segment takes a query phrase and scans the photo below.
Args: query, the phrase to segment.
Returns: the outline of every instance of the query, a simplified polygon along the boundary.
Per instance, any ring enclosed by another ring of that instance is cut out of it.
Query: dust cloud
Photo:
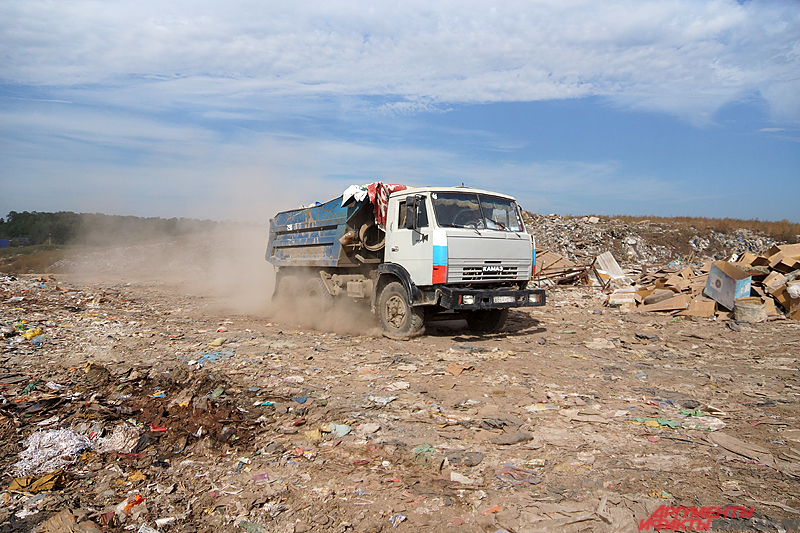
[[[361,303],[342,298],[324,310],[300,297],[273,299],[275,269],[265,258],[269,227],[265,224],[221,223],[200,232],[177,236],[150,234],[145,241],[129,245],[78,247],[52,270],[68,275],[75,282],[86,285],[105,284],[131,285],[142,288],[168,292],[174,296],[193,297],[205,307],[207,312],[219,314],[221,319],[231,315],[259,316],[278,323],[342,334],[381,335],[377,320],[370,311],[369,302]],[[106,233],[105,242],[112,242],[114,236]]]
[[[309,329],[344,334],[375,336],[383,335],[376,316],[371,313],[368,298],[363,301],[356,301],[343,297],[336,299],[331,306],[322,307],[300,295],[280,296],[273,300],[269,308],[265,313],[266,317],[277,322],[293,324]]]

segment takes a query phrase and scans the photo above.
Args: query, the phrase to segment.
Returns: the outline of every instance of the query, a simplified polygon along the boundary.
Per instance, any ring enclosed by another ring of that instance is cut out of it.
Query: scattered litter
[[[686,429],[691,429],[707,431],[717,431],[726,427],[725,422],[720,419],[715,417],[706,416],[701,418],[689,418],[680,425]]]
[[[16,490],[35,494],[42,491],[46,491],[63,488],[69,481],[69,477],[62,468],[47,474],[36,476],[27,476],[15,478],[8,487],[8,490]]]
[[[462,474],[455,472],[450,472],[450,481],[456,482],[467,485],[472,485],[475,481],[471,478]]]
[[[76,462],[81,452],[92,448],[92,444],[88,438],[77,434],[68,429],[58,429],[32,433],[24,442],[26,449],[19,453],[20,460],[14,465],[13,470],[16,476],[28,476],[63,468]]]
[[[550,403],[537,403],[525,407],[526,410],[530,412],[534,412],[550,410],[559,410],[560,408],[558,405]]]
[[[217,363],[221,361],[227,360],[234,356],[235,352],[232,350],[224,350],[220,351],[208,352],[201,354],[199,358],[194,361],[190,361],[190,364],[204,365],[210,363]]]
[[[414,448],[413,452],[414,454],[414,462],[417,464],[427,464],[430,462],[431,456],[435,449],[434,447],[429,444],[423,444]]]
[[[398,381],[384,387],[380,390],[389,391],[393,391],[408,390],[410,387],[410,383],[405,381]]]
[[[528,470],[516,467],[506,463],[496,472],[496,477],[505,484],[516,485],[534,485],[542,482],[542,478],[536,476],[536,473]]]
[[[329,423],[324,426],[320,429],[326,433],[330,433],[333,437],[340,438],[345,436],[349,434],[352,430],[351,426],[344,424]]]
[[[394,515],[389,519],[389,522],[393,528],[394,528],[398,527],[401,523],[407,519],[407,517],[400,513],[398,513]]]
[[[394,396],[377,396],[371,394],[367,396],[367,400],[381,406],[385,406],[398,398]]]
[[[456,377],[462,374],[463,372],[474,369],[473,365],[464,365],[452,363],[448,365],[445,369],[446,372]]]

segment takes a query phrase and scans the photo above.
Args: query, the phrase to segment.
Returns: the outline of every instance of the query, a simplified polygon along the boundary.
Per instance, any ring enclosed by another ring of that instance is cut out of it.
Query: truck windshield
[[[517,204],[512,200],[486,195],[463,192],[433,192],[431,197],[438,224],[443,227],[454,227],[497,230],[517,232],[524,231]]]

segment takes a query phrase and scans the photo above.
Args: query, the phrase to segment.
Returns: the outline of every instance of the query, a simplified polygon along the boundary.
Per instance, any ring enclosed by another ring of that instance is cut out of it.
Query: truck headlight
[[[475,301],[475,296],[473,295],[464,295],[462,298],[462,303],[465,305],[474,305]]]
[[[533,303],[537,303],[540,301],[540,297],[539,294],[533,293],[531,294],[529,294],[529,302]]]

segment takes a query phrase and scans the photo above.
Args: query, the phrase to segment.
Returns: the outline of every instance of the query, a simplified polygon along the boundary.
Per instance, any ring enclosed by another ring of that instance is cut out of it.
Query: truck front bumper
[[[545,305],[545,291],[541,289],[517,290],[500,289],[452,288],[444,286],[437,289],[442,293],[439,303],[444,308],[455,310],[473,310],[541,306]]]

